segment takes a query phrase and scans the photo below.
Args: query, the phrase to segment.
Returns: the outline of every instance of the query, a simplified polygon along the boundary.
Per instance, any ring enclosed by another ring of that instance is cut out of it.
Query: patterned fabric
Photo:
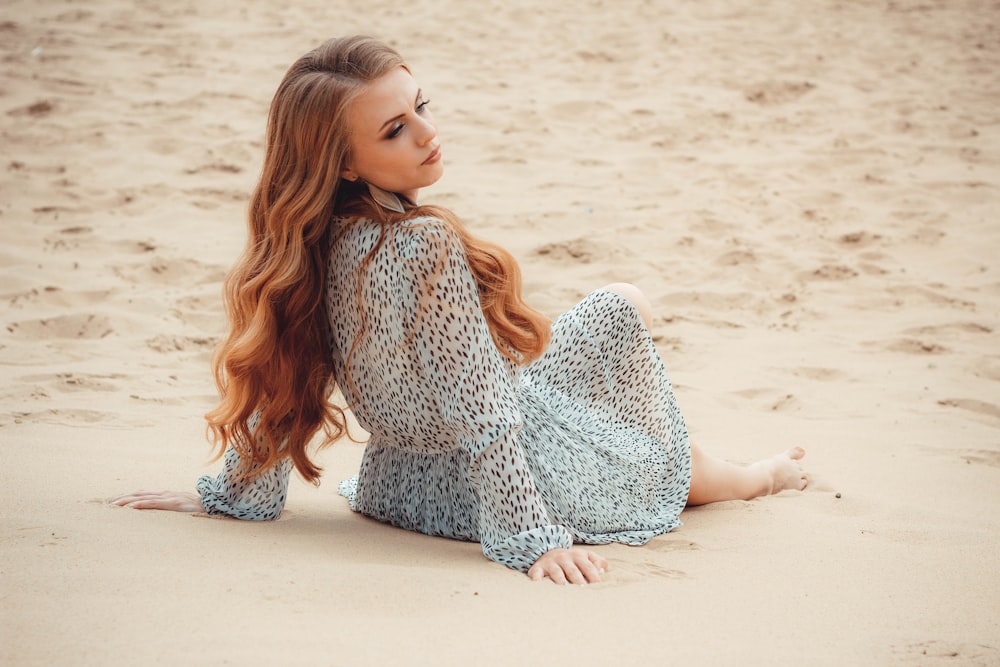
[[[690,483],[690,452],[687,431],[665,369],[639,314],[628,300],[610,291],[596,291],[554,322],[551,343],[541,358],[521,370],[500,354],[492,340],[460,241],[443,221],[423,217],[394,227],[362,271],[362,261],[379,242],[379,226],[366,222],[352,222],[331,250],[327,278],[327,299],[336,382],[354,402],[353,414],[371,435],[358,475],[339,486],[353,510],[396,526],[428,534],[481,542],[486,557],[525,572],[543,552],[575,542],[640,544],[679,525]],[[203,477],[197,486],[209,511],[253,519],[273,519],[283,507],[289,469],[285,464],[245,484],[233,483],[232,471],[239,459],[227,453],[225,468],[217,478]]]

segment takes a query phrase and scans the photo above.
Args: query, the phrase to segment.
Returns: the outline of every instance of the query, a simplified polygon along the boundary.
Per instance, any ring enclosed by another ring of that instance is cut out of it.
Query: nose
[[[430,119],[418,117],[419,126],[418,127],[417,137],[418,145],[425,146],[429,144],[437,135],[436,127]]]

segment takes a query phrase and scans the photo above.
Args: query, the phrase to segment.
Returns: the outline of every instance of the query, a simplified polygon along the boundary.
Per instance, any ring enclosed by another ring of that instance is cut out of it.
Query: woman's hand
[[[601,581],[601,574],[607,570],[607,560],[587,550],[557,548],[549,551],[540,556],[527,572],[528,576],[535,581],[548,577],[555,583],[560,584],[571,583],[575,584],[596,583]]]
[[[141,490],[132,493],[123,495],[111,500],[110,504],[138,509],[152,509],[182,512],[204,512],[205,509],[198,494],[191,492],[159,491],[155,492]]]

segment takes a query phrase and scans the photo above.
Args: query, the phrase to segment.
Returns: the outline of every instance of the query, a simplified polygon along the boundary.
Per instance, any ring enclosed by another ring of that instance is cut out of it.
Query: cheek
[[[401,162],[401,158],[400,151],[394,149],[394,145],[384,144],[380,146],[371,148],[366,156],[368,165],[374,169],[390,169]]]
[[[355,171],[363,178],[367,180],[385,169],[385,163],[379,151],[370,147],[363,147],[354,154],[353,166]]]

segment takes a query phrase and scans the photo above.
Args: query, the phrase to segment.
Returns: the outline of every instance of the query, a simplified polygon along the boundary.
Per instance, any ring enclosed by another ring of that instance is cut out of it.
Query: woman
[[[285,75],[271,105],[263,174],[250,202],[248,246],[225,282],[230,331],[213,361],[222,402],[206,417],[225,464],[219,476],[199,479],[196,493],[139,492],[114,499],[115,504],[138,508],[219,513],[245,519],[273,519],[281,513],[292,466],[308,481],[317,481],[321,471],[308,456],[307,443],[322,428],[326,445],[346,433],[345,414],[327,400],[338,389],[370,436],[359,474],[339,487],[354,510],[393,525],[434,535],[480,541],[487,557],[540,579],[577,583],[600,581],[606,559],[572,544],[642,543],[677,526],[684,506],[805,488],[800,447],[744,468],[720,461],[692,447],[668,377],[649,335],[650,306],[636,287],[618,283],[594,292],[552,324],[522,301],[519,270],[509,252],[471,236],[450,210],[417,204],[419,190],[436,182],[443,174],[443,153],[428,103],[401,57],[387,46],[363,36],[331,40],[299,59]]]

